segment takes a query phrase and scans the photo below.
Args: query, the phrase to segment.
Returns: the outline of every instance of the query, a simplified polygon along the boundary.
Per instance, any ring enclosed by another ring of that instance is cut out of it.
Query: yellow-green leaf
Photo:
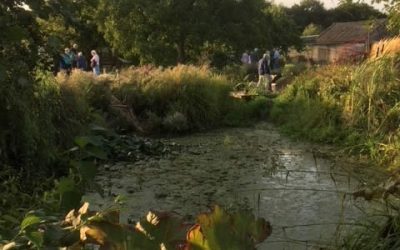
[[[38,217],[34,215],[30,215],[26,217],[22,222],[20,226],[21,230],[24,230],[29,227],[33,225],[38,224],[41,222],[41,219]]]

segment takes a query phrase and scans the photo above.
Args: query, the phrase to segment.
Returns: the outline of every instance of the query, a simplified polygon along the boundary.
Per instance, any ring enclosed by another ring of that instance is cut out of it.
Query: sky
[[[302,1],[300,0],[276,0],[272,1],[278,4],[282,4],[285,6],[290,7],[295,4],[298,4]],[[328,8],[333,8],[337,6],[339,2],[339,0],[319,0],[323,3],[324,3],[325,8],[330,9]],[[374,4],[374,7],[381,10],[383,9],[383,5]],[[365,0],[366,3],[371,4],[371,1],[367,0]]]

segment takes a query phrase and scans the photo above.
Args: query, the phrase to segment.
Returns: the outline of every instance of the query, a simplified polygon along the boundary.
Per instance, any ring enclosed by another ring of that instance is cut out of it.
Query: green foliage
[[[292,63],[285,64],[284,68],[282,70],[282,76],[287,77],[296,76],[302,73],[307,69],[307,65],[304,63],[299,62],[301,63],[296,63],[290,64]]]
[[[100,212],[89,211],[89,204],[85,203],[78,209],[71,209],[63,221],[57,220],[57,217],[42,214],[41,217],[32,213],[28,214],[22,222],[19,231],[12,241],[0,246],[6,249],[35,249],[69,247],[73,249],[85,249],[86,244],[94,244],[106,249],[117,250],[170,249],[185,249],[189,250],[202,249],[216,250],[221,249],[255,249],[255,245],[264,241],[271,233],[271,225],[262,218],[256,219],[250,212],[245,211],[229,214],[217,206],[211,214],[203,214],[198,216],[198,223],[189,229],[179,217],[166,213],[150,212],[133,227],[119,224],[119,212],[116,207],[111,207]]]
[[[253,99],[249,101],[240,100],[232,104],[231,110],[224,118],[224,122],[226,125],[233,126],[249,125],[254,123],[254,121],[259,119],[263,119],[268,118],[272,103],[267,97],[260,96]]]
[[[247,49],[261,46],[265,49],[272,46],[281,46],[285,49],[299,41],[298,34],[295,30],[293,24],[279,7],[272,7],[263,0],[252,0],[236,1],[232,0],[222,1],[208,0],[200,2],[182,1],[166,1],[150,2],[142,0],[120,0],[117,4],[109,0],[102,0],[99,5],[97,16],[99,23],[99,27],[107,41],[124,57],[139,58],[141,64],[152,63],[159,65],[173,65],[177,63],[204,61],[201,57],[206,55],[211,60],[211,64],[221,68],[222,64],[232,59],[231,52],[237,56]]]
[[[339,142],[348,146],[351,151],[367,154],[378,163],[387,167],[396,168],[400,167],[399,162],[399,128],[398,124],[399,110],[398,101],[400,92],[398,78],[398,56],[391,56],[375,60],[367,61],[358,66],[343,65],[339,66],[328,66],[317,69],[311,70],[297,77],[293,82],[276,100],[270,115],[276,122],[283,125],[286,131],[317,141]]]
[[[288,15],[291,16],[298,27],[300,32],[304,30],[306,26],[312,23],[326,27],[331,24],[326,21],[327,15],[327,11],[324,6],[322,2],[318,0],[303,0],[299,3],[294,5],[290,8],[287,9]]]
[[[249,102],[241,102],[233,99],[229,96],[231,88],[230,84],[223,76],[214,74],[206,68],[197,68],[193,66],[181,66],[163,70],[147,67],[132,69],[121,72],[119,76],[101,77],[94,78],[91,73],[75,72],[69,76],[61,74],[55,78],[43,71],[37,71],[35,84],[32,88],[33,102],[11,98],[5,101],[12,101],[26,108],[17,111],[7,109],[4,117],[7,122],[1,135],[1,153],[3,165],[0,179],[3,192],[0,196],[1,208],[0,225],[0,234],[7,236],[13,232],[6,229],[15,227],[15,222],[21,219],[21,212],[32,205],[41,206],[47,211],[66,211],[80,204],[82,195],[87,187],[98,189],[93,183],[98,163],[107,160],[110,156],[116,159],[131,159],[139,149],[151,153],[155,150],[147,146],[145,142],[121,137],[100,126],[89,125],[93,122],[104,125],[103,115],[111,123],[118,119],[126,122],[132,117],[126,117],[115,111],[115,106],[134,111],[138,118],[139,123],[145,127],[147,133],[168,132],[179,133],[225,125],[241,125],[266,116],[269,104],[265,98],[258,98]],[[61,178],[54,182],[46,180],[50,175]],[[15,135],[9,141],[9,129]],[[21,210],[12,210],[18,206]],[[87,136],[76,136],[80,134]]]
[[[400,2],[396,1],[398,2],[394,2],[389,8],[388,6],[389,13],[389,17],[388,28],[390,32],[394,35],[399,35],[400,33],[400,14],[399,16],[400,10]]]
[[[329,18],[333,22],[355,21],[375,19],[380,18],[384,18],[385,14],[376,9],[372,6],[367,3],[363,2],[351,1],[343,1],[334,9],[329,11]]]
[[[41,30],[42,37],[47,47],[47,51],[51,54],[57,55],[63,51],[65,47],[72,46],[69,44],[78,39],[78,34],[74,28],[70,26],[68,27],[65,23],[65,19],[61,16],[51,16],[46,19],[37,18],[37,22]]]
[[[312,23],[311,23],[305,27],[302,34],[304,36],[319,35],[321,33],[322,29],[322,27],[318,25],[316,25]]]
[[[335,22],[343,22],[367,20],[380,18],[384,18],[386,14],[384,14],[367,3],[355,1],[340,1],[340,4],[336,8],[326,9],[323,4],[323,1],[315,0],[303,0],[298,4],[294,4],[291,8],[287,8],[288,15],[292,17],[295,23],[297,24],[300,31],[305,31],[306,26],[313,24],[325,28]]]
[[[59,160],[59,152],[72,145],[73,137],[83,132],[84,128],[90,119],[90,111],[84,100],[86,97],[78,97],[64,86],[60,86],[46,70],[51,62],[52,51],[63,42],[54,40],[54,33],[67,40],[75,36],[73,29],[68,27],[65,17],[61,12],[72,10],[67,8],[58,8],[56,1],[29,0],[25,1],[12,0],[0,2],[0,28],[5,35],[0,37],[0,114],[1,118],[0,129],[0,165],[2,172],[0,179],[1,189],[10,191],[1,193],[2,205],[0,211],[7,210],[18,204],[22,207],[30,203],[37,198],[37,193],[43,192],[42,188],[47,188],[49,181],[44,181],[48,176],[66,174],[67,170],[65,162]],[[12,196],[26,190],[29,195],[21,194],[16,197]],[[30,9],[22,8],[24,3]],[[62,1],[64,5],[68,1]]]
[[[227,79],[231,82],[240,83],[252,81],[258,81],[258,72],[257,65],[255,64],[240,64],[242,65],[234,64],[229,64],[231,65],[226,65],[223,69],[219,71],[222,74],[227,77]]]
[[[271,39],[270,44],[263,49],[270,49],[274,47],[279,48],[286,52],[290,47],[295,47],[296,49],[300,49],[302,45],[302,42],[300,38],[301,32],[296,28],[297,23],[285,12],[283,7],[275,5],[273,5],[263,11],[270,17],[268,24],[271,26],[272,30],[269,35]]]
[[[366,187],[353,193],[354,199],[363,198],[366,200],[376,202],[377,211],[367,213],[368,217],[364,218],[359,228],[354,230],[344,238],[343,245],[342,247],[346,249],[397,249],[400,245],[400,232],[399,195],[399,175],[396,173],[384,182],[377,186],[373,187]]]
[[[180,66],[163,70],[143,67],[131,70],[122,71],[117,80],[118,86],[114,87],[113,92],[118,99],[125,100],[125,104],[132,108],[148,130],[153,131],[182,132],[214,127],[223,125],[242,124],[254,119],[258,118],[260,113],[264,112],[267,108],[266,102],[258,101],[256,105],[252,104],[256,102],[244,103],[232,99],[229,95],[231,88],[230,84],[224,76],[213,74],[208,68],[198,68],[191,66]]]
[[[359,249],[372,250],[378,249],[381,250],[386,249],[391,250],[398,249],[400,246],[399,235],[400,237],[400,218],[397,210],[394,214],[388,214],[380,216],[381,218],[377,220],[370,219],[359,229],[351,233],[345,240],[343,244],[343,248],[353,250]]]
[[[68,175],[69,168],[80,169],[79,179],[88,179],[93,173],[94,166],[90,166],[84,162],[77,163],[75,167],[68,163],[69,159],[61,155],[65,150],[73,145],[73,138],[79,134],[83,134],[92,118],[92,111],[95,107],[95,101],[91,108],[92,98],[83,91],[83,85],[74,87],[70,85],[57,82],[48,72],[37,70],[35,74],[35,79],[25,95],[10,88],[5,90],[8,94],[0,97],[0,102],[8,103],[1,112],[2,118],[0,138],[0,147],[1,165],[0,184],[3,191],[0,196],[1,203],[0,213],[8,215],[12,218],[19,218],[22,211],[33,204],[41,203],[41,195],[55,184],[47,178],[51,177]],[[59,193],[63,193],[62,198],[58,198],[58,206],[67,207],[67,203],[80,202],[81,191],[77,191],[74,187],[74,183],[67,178],[59,181],[56,185]],[[92,156],[104,159],[105,157],[97,148],[84,148]],[[1,223],[0,232],[8,234],[6,229],[15,223],[8,219]],[[20,210],[14,210],[16,206]]]
[[[253,215],[247,212],[241,212],[231,215],[227,213],[219,207],[217,205],[212,213],[199,215],[197,221],[198,224],[192,228],[188,234],[189,246],[189,250],[217,250],[230,249],[234,250],[247,249],[253,249],[255,244],[262,242],[271,234],[272,229],[269,223],[262,219],[256,220]]]

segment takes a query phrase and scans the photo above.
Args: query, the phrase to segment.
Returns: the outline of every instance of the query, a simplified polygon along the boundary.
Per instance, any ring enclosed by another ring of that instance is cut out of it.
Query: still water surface
[[[315,249],[319,246],[334,246],[341,234],[349,228],[361,214],[360,209],[366,206],[365,202],[352,199],[350,194],[369,178],[368,169],[357,167],[346,159],[330,156],[333,149],[317,145],[293,141],[282,135],[270,124],[262,123],[250,128],[225,129],[162,140],[166,143],[180,145],[180,149],[162,157],[154,157],[132,163],[118,163],[103,171],[97,179],[111,195],[107,198],[101,198],[96,194],[88,194],[86,199],[96,206],[103,206],[111,201],[113,195],[122,194],[127,199],[120,222],[125,223],[130,219],[135,220],[146,214],[149,209],[160,211],[173,211],[192,221],[198,213],[207,211],[212,205],[217,204],[230,208],[245,207],[252,209],[253,213],[271,222],[274,232],[265,242],[259,245],[256,249]]]

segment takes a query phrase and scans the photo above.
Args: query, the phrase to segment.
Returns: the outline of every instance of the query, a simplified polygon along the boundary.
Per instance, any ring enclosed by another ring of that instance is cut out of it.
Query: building
[[[388,36],[385,27],[386,23],[386,19],[377,19],[379,20],[368,21],[342,22],[334,23],[326,29],[317,37],[307,37],[303,38],[305,49],[301,53],[306,59],[308,61],[321,64],[328,63],[332,63],[352,60],[353,62],[361,59],[368,55],[372,44]]]

